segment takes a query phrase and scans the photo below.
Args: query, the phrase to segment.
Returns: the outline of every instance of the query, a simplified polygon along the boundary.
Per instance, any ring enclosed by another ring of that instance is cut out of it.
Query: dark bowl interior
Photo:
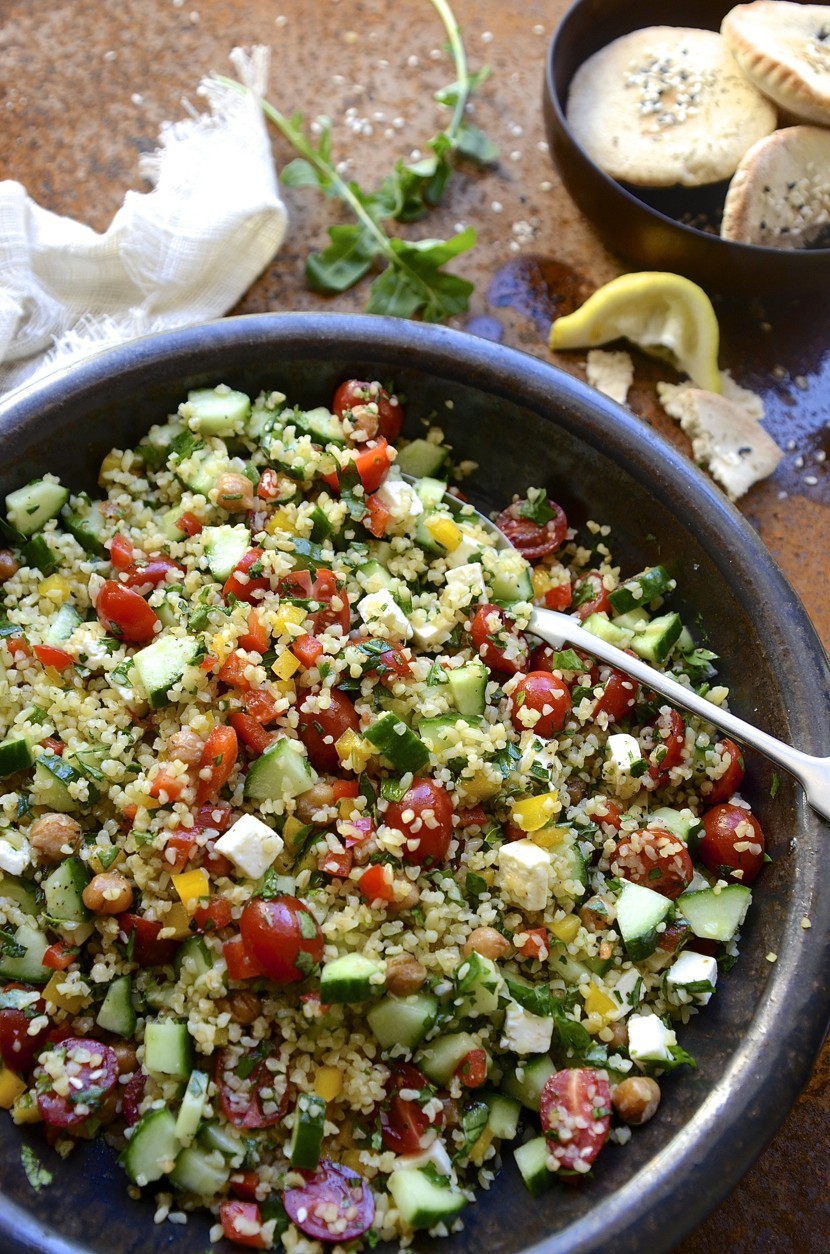
[[[577,0],[562,20],[548,51],[543,97],[545,125],[552,156],[570,195],[598,232],[608,248],[642,268],[681,272],[715,293],[779,297],[823,290],[830,281],[830,247],[789,251],[725,241],[696,223],[718,223],[728,183],[719,183],[707,188],[642,189],[624,185],[603,172],[576,141],[566,119],[568,90],[576,70],[591,55],[626,33],[653,25],[680,26],[719,30],[723,16],[734,6],[726,0],[666,0],[657,7],[646,0]]]
[[[97,358],[23,396],[0,416],[4,453],[0,486],[4,491],[50,469],[75,489],[94,489],[97,465],[112,444],[129,445],[175,407],[189,388],[222,381],[255,393],[262,386],[280,388],[302,406],[327,403],[337,382],[349,376],[390,379],[408,396],[408,433],[434,413],[460,455],[479,463],[468,489],[476,502],[494,506],[531,485],[543,485],[566,506],[573,525],[595,517],[613,526],[613,548],[629,570],[659,559],[673,563],[680,587],[675,601],[689,623],[704,623],[707,641],[720,655],[734,710],[811,752],[830,752],[830,730],[825,707],[815,708],[814,693],[827,691],[830,669],[805,612],[758,539],[734,508],[689,464],[625,411],[560,371],[525,355],[444,328],[332,315],[273,315],[234,319],[141,341]],[[495,1186],[467,1211],[465,1231],[443,1244],[449,1254],[542,1249],[551,1252],[668,1250],[726,1194],[783,1120],[809,1072],[827,1023],[825,975],[830,937],[830,850],[826,831],[787,779],[770,801],[773,772],[765,761],[752,759],[748,793],[764,825],[774,859],[759,882],[736,970],[724,976],[711,1006],[683,1033],[683,1044],[698,1058],[698,1069],[668,1079],[661,1113],[623,1149],[608,1147],[591,1179],[532,1200],[519,1180],[510,1156]],[[208,1222],[196,1217],[185,1227],[153,1226],[153,1200],[128,1201],[125,1178],[104,1145],[81,1144],[65,1163],[46,1148],[38,1128],[15,1129],[6,1115],[0,1118],[0,1249],[21,1251],[201,1254],[208,1246]],[[35,1195],[20,1166],[21,1141],[31,1145],[55,1178],[46,1193]],[[804,914],[813,920],[810,933],[799,926]]]

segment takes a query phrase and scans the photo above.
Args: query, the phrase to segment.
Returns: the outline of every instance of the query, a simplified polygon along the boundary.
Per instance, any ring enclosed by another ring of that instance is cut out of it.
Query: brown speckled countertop
[[[367,186],[441,126],[431,92],[452,80],[451,63],[436,16],[426,0],[57,0],[3,0],[0,15],[0,177],[18,179],[41,205],[104,230],[128,188],[143,190],[136,158],[154,146],[161,121],[181,116],[181,101],[208,71],[227,72],[227,54],[235,44],[268,43],[274,49],[270,96],[285,112],[326,113],[334,120],[334,151]],[[449,234],[457,222],[475,225],[479,245],[453,267],[476,282],[470,313],[512,345],[548,359],[544,333],[552,312],[572,306],[623,268],[603,247],[560,186],[544,145],[540,103],[544,55],[565,0],[454,0],[473,68],[488,61],[494,72],[476,100],[475,119],[500,146],[501,158],[495,169],[458,176],[444,205],[418,234]],[[786,453],[775,477],[753,489],[740,506],[799,592],[826,646],[830,644],[830,597],[825,576],[830,529],[830,307],[826,299],[789,302],[718,304],[723,333],[721,361],[739,381],[764,395],[768,429]],[[807,1088],[788,1120],[741,1184],[680,1247],[681,1254],[786,1254],[818,1254],[830,1248],[829,1180],[830,1050],[826,1046]],[[326,303],[303,285],[303,261],[311,246],[319,246],[336,211],[313,191],[287,190],[290,234],[273,264],[241,301],[236,312],[319,308]],[[686,440],[656,404],[653,383],[667,371],[640,357],[629,404],[642,418],[688,452]],[[358,311],[366,297],[358,291],[331,301],[332,310]],[[558,364],[582,376],[583,356],[576,353]],[[279,167],[292,156],[277,135],[272,143]]]

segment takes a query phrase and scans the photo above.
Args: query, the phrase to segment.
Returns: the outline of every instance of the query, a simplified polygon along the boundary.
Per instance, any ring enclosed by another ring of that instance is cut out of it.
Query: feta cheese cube
[[[397,1157],[396,1162],[396,1168],[421,1168],[431,1165],[443,1176],[448,1177],[452,1176],[452,1162],[442,1140],[437,1136],[426,1148],[414,1153]]]
[[[367,594],[357,603],[357,610],[365,624],[377,623],[385,629],[390,638],[407,639],[414,633],[406,616],[388,589],[382,588],[377,591]]]
[[[632,1014],[628,1019],[629,1056],[636,1064],[668,1062],[672,1061],[671,1047],[677,1044],[675,1032],[665,1026],[657,1014]]]
[[[20,848],[13,845],[5,838],[0,838],[0,870],[12,876],[20,876],[30,862],[30,847],[27,841],[23,841]],[[0,895],[2,895],[2,888],[0,888]]]
[[[693,952],[688,950],[681,953],[667,973],[665,979],[668,993],[677,988],[686,990],[697,1004],[706,1005],[711,999],[712,991],[697,986],[708,984],[714,989],[718,976],[717,960],[711,956]]]
[[[476,555],[480,555],[485,546],[485,541],[466,533],[462,527],[463,537],[459,544],[452,552],[447,554],[445,561],[448,569],[453,569],[468,564]]]
[[[472,600],[483,597],[485,589],[482,567],[479,563],[471,562],[448,569],[445,578],[445,588],[441,597],[442,604],[452,611],[468,606]]]
[[[226,857],[248,878],[257,879],[262,877],[282,850],[284,842],[265,822],[251,815],[242,815],[215,843],[214,847],[218,853]]]
[[[403,480],[388,478],[375,493],[376,500],[389,511],[389,518],[386,529],[391,532],[407,531],[424,511],[423,505],[414,488]]]
[[[498,853],[498,882],[504,898],[512,904],[527,911],[539,911],[545,908],[550,893],[552,870],[550,855],[529,839],[523,839],[502,845]]]
[[[443,616],[439,614],[421,624],[416,621],[411,624],[413,637],[417,646],[422,649],[429,649],[444,643],[450,636],[454,624],[446,620]]]
[[[499,1046],[520,1055],[545,1054],[550,1048],[552,1039],[553,1023],[552,1019],[535,1015],[518,1005],[508,1005],[506,1012],[504,1026],[504,1036]]]
[[[639,777],[631,775],[631,769],[634,764],[642,760],[643,754],[638,741],[628,733],[616,733],[609,736],[607,742],[608,757],[603,765],[602,774],[604,780],[620,798],[628,798],[640,790],[641,785]]]

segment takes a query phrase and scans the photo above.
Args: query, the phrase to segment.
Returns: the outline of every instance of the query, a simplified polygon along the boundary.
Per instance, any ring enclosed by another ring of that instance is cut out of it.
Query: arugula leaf
[[[352,287],[369,272],[380,250],[378,242],[365,227],[352,225],[329,226],[328,231],[331,243],[325,250],[311,254],[307,260],[305,268],[306,279],[311,290],[328,293],[340,293]]]
[[[528,497],[521,505],[519,511],[521,516],[535,522],[538,526],[543,526],[556,516],[555,511],[549,506],[545,490],[530,488],[528,492]]]

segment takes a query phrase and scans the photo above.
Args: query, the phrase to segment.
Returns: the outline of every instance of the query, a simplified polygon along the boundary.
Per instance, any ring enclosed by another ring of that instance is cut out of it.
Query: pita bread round
[[[809,126],[795,126],[777,131],[754,145],[741,162],[731,182],[725,201],[721,230],[722,238],[745,243],[788,249],[830,247],[830,130]]]
[[[744,72],[761,91],[784,110],[800,119],[830,125],[830,6],[789,3],[784,0],[756,0],[756,2],[735,7],[724,18],[721,29],[724,39]]]
[[[720,35],[713,31],[659,26],[637,30],[614,41],[582,63],[572,81],[567,104],[567,119],[577,141],[605,172],[617,179],[640,187],[699,186],[731,178],[746,149],[775,128],[776,110],[742,74]]]

